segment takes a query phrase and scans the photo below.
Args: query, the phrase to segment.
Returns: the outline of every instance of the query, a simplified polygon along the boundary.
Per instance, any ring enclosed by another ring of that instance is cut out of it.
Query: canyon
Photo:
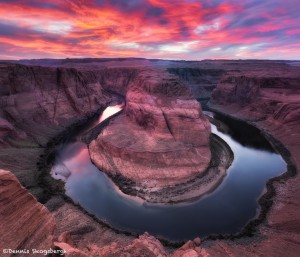
[[[3,248],[35,248],[39,245],[44,248],[63,249],[67,251],[66,256],[175,256],[293,256],[300,251],[300,193],[298,172],[300,165],[300,68],[283,61],[229,61],[222,60],[194,62],[138,59],[69,59],[63,60],[27,60],[12,62],[0,62],[0,169],[9,170],[0,172],[1,189],[1,225]],[[126,105],[123,112],[111,119],[105,127],[88,142],[92,161],[114,179],[128,180],[141,190],[156,190],[186,182],[207,169],[213,155],[210,149],[210,126],[197,100],[201,102],[203,107],[247,122],[260,129],[281,152],[288,164],[288,172],[280,179],[274,180],[268,189],[274,191],[266,217],[245,236],[214,236],[202,239],[196,238],[187,242],[176,248],[165,247],[159,240],[146,233],[139,236],[118,231],[97,220],[65,196],[63,182],[54,180],[49,173],[53,149],[60,140],[80,129],[83,124],[96,117],[110,104],[125,101]],[[18,239],[10,233],[11,227],[17,230],[22,222],[29,228],[18,233]],[[20,212],[24,217],[31,216],[30,220],[23,220]],[[16,210],[21,205],[22,209]]]

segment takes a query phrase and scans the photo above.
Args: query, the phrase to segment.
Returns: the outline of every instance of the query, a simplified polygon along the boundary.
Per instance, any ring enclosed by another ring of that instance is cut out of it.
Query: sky
[[[195,60],[212,59],[280,59],[300,60],[300,0],[145,0],[46,0],[42,1],[32,0],[0,0],[0,59],[70,58],[138,57],[149,58]]]

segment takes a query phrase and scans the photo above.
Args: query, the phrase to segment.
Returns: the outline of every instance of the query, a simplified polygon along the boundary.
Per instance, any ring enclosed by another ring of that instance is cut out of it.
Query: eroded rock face
[[[265,71],[256,72],[252,71],[240,73],[234,72],[228,72],[222,79],[215,90],[213,92],[211,102],[212,105],[223,105],[231,108],[241,113],[241,115],[251,116],[251,120],[267,120],[270,122],[285,124],[290,123],[300,122],[300,106],[299,102],[300,98],[299,84],[300,78],[300,71],[291,69],[284,72],[283,71],[281,76],[277,75],[279,71]]]
[[[210,97],[212,91],[216,86],[218,82],[224,71],[220,68],[214,67],[207,67],[204,65],[199,67],[180,67],[168,68],[169,72],[176,75],[182,79],[189,87],[196,98],[201,99]]]
[[[66,251],[65,257],[69,257],[73,256],[84,257],[100,256],[103,257],[143,257],[208,257],[210,256],[204,248],[202,248],[200,238],[195,238],[197,239],[187,241],[183,246],[173,251],[172,253],[168,252],[161,242],[154,237],[145,232],[144,234],[133,240],[126,246],[122,246],[118,243],[114,242],[103,247],[93,244],[83,250],[78,249],[67,242],[68,240],[58,241],[60,242],[55,242],[55,246]]]
[[[109,100],[98,80],[90,74],[81,73],[74,69],[26,66],[21,65],[5,64],[0,64],[0,83],[1,87],[0,92],[0,117],[6,122],[1,122],[0,126],[3,128],[2,124],[6,125],[6,129],[25,132],[29,136],[34,138],[39,141],[39,135],[42,128],[44,136],[48,133],[42,127],[64,125],[77,118],[78,115],[83,116],[93,112],[106,104]],[[9,123],[14,125],[8,127]]]
[[[23,135],[20,131],[19,134],[11,123],[10,123],[5,119],[0,117],[0,144],[2,145],[6,145],[5,138],[10,137],[17,137],[24,136],[24,132]]]
[[[114,119],[104,131],[89,146],[91,158],[100,169],[112,175],[121,175],[135,182],[145,184],[150,187],[161,187],[181,183],[205,171],[210,161],[211,156],[209,147],[210,125],[202,113],[200,105],[192,96],[188,88],[177,79],[171,75],[156,71],[148,72],[141,74],[129,87],[126,96],[126,104],[125,113]]]
[[[41,250],[50,249],[53,243],[54,234],[56,223],[53,217],[47,209],[42,204],[38,203],[34,197],[23,187],[21,185],[13,174],[4,170],[0,170],[0,228],[1,234],[0,247],[1,251],[4,249],[30,249],[39,249]],[[25,256],[25,254],[13,255],[16,256]],[[14,254],[9,254],[6,256],[11,256]]]
[[[210,256],[205,249],[201,248],[201,240],[198,238],[191,240],[187,242],[181,247],[177,249],[172,253],[169,253],[161,243],[161,242],[154,237],[150,235],[146,232],[138,238],[133,240],[131,243],[124,247],[120,246],[116,241],[103,247],[100,247],[94,244],[91,245],[84,251],[78,249],[73,247],[69,244],[65,242],[54,242],[57,247],[66,251],[66,257],[71,256],[87,257],[88,256],[115,257],[113,256],[130,257],[206,257]]]
[[[147,233],[142,235],[137,239],[133,240],[131,244],[123,248],[118,245],[117,243],[113,243],[102,248],[98,248],[97,246],[92,246],[91,248],[90,256],[100,256],[105,257],[122,256],[138,257],[142,256],[149,257],[168,257],[168,254],[160,242],[155,238]]]
[[[208,257],[210,256],[205,249],[201,248],[200,246],[201,242],[200,238],[195,238],[194,240],[190,240],[188,241],[181,247],[175,251],[169,256],[173,257]]]
[[[284,181],[278,181],[273,184],[276,192],[276,198],[265,223],[259,227],[254,240],[248,241],[245,239],[238,240],[234,243],[230,240],[217,240],[212,244],[206,247],[206,251],[212,256],[222,256],[226,255],[235,256],[251,256],[255,255],[272,256],[292,256],[300,252],[300,221],[299,217],[300,207],[300,190],[299,186],[300,180],[299,174],[300,160],[300,107],[299,103],[300,97],[300,69],[283,67],[279,70],[275,69],[267,69],[256,71],[249,71],[242,74],[235,72],[226,75],[213,93],[210,105],[212,108],[240,119],[251,122],[261,129],[269,133],[285,145],[290,153],[285,153],[287,159],[296,167],[289,166],[290,173],[295,172],[295,176]]]

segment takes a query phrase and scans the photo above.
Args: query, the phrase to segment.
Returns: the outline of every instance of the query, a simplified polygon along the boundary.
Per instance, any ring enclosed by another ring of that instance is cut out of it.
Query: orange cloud
[[[2,50],[0,54],[0,59],[13,58],[39,58],[50,57],[54,58],[75,57],[114,57],[131,56],[151,58],[193,59],[214,58],[248,58],[255,56],[270,58],[269,51],[277,51],[283,58],[300,59],[300,50],[295,49],[294,45],[299,42],[300,36],[299,26],[300,22],[296,6],[300,7],[297,0],[292,0],[284,4],[279,0],[262,2],[258,0],[246,0],[238,4],[233,0],[206,0],[202,1],[194,0],[133,0],[129,1],[117,0],[76,0],[34,1],[11,0],[0,2],[0,46]],[[281,57],[275,54],[276,58]]]

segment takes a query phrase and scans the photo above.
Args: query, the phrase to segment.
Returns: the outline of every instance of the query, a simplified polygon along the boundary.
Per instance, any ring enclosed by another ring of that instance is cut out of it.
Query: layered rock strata
[[[202,113],[199,103],[194,99],[186,86],[173,76],[156,71],[148,71],[140,74],[138,78],[129,85],[126,97],[126,106],[125,113],[112,120],[108,126],[89,146],[90,153],[92,161],[102,170],[113,176],[120,175],[137,183],[156,188],[182,183],[204,172],[210,163],[211,154],[209,147],[210,125]]]
[[[1,131],[5,129],[8,136],[15,130],[15,132],[20,131],[19,138],[31,137],[40,144],[44,143],[43,134],[47,134],[47,127],[64,126],[79,115],[82,116],[95,111],[109,101],[109,97],[104,91],[98,80],[89,74],[84,74],[79,72],[74,69],[37,67],[31,66],[15,65],[2,63],[0,66],[0,82],[1,86],[0,93],[0,125]]]
[[[292,69],[284,72],[278,77],[278,71],[267,71],[229,72],[225,75],[224,75],[217,87],[213,92],[210,103],[214,105],[223,105],[239,111],[241,115],[246,115],[254,121],[257,120],[267,120],[270,122],[285,124],[295,123],[300,122],[299,110],[300,106],[299,101],[300,89],[299,85],[300,77],[300,72]]]
[[[216,188],[223,180],[227,173],[227,169],[231,164],[234,158],[233,153],[227,143],[217,136],[212,134],[211,133],[210,141],[211,161],[206,171],[189,180],[184,183],[158,188],[150,188],[146,185],[137,185],[134,183],[129,183],[125,180],[115,180],[120,189],[125,193],[138,196],[148,202],[157,203],[176,203],[190,201],[197,199],[210,192]]]
[[[273,206],[268,214],[267,219],[259,228],[253,239],[243,238],[235,241],[227,240],[218,240],[207,244],[205,248],[208,254],[216,257],[225,255],[236,256],[296,256],[300,251],[300,221],[299,217],[300,207],[300,190],[299,186],[300,180],[299,174],[300,160],[300,125],[299,121],[300,109],[299,103],[300,97],[300,70],[296,68],[281,69],[254,71],[249,71],[244,73],[230,72],[224,77],[213,93],[212,98],[210,103],[210,107],[223,113],[251,123],[263,131],[272,135],[278,140],[284,144],[288,151],[283,149],[284,156],[289,165],[289,174],[284,177],[295,176],[285,181],[281,180],[273,182],[275,197],[273,201]]]
[[[34,197],[21,185],[13,174],[4,170],[0,170],[0,226],[1,236],[0,245],[1,253],[5,254],[2,249],[21,250],[30,250],[30,255],[32,249],[47,250],[53,247],[53,242],[56,223],[52,215],[42,204],[38,203]],[[12,252],[8,252],[7,256],[26,256],[26,252],[22,254],[15,254]]]

